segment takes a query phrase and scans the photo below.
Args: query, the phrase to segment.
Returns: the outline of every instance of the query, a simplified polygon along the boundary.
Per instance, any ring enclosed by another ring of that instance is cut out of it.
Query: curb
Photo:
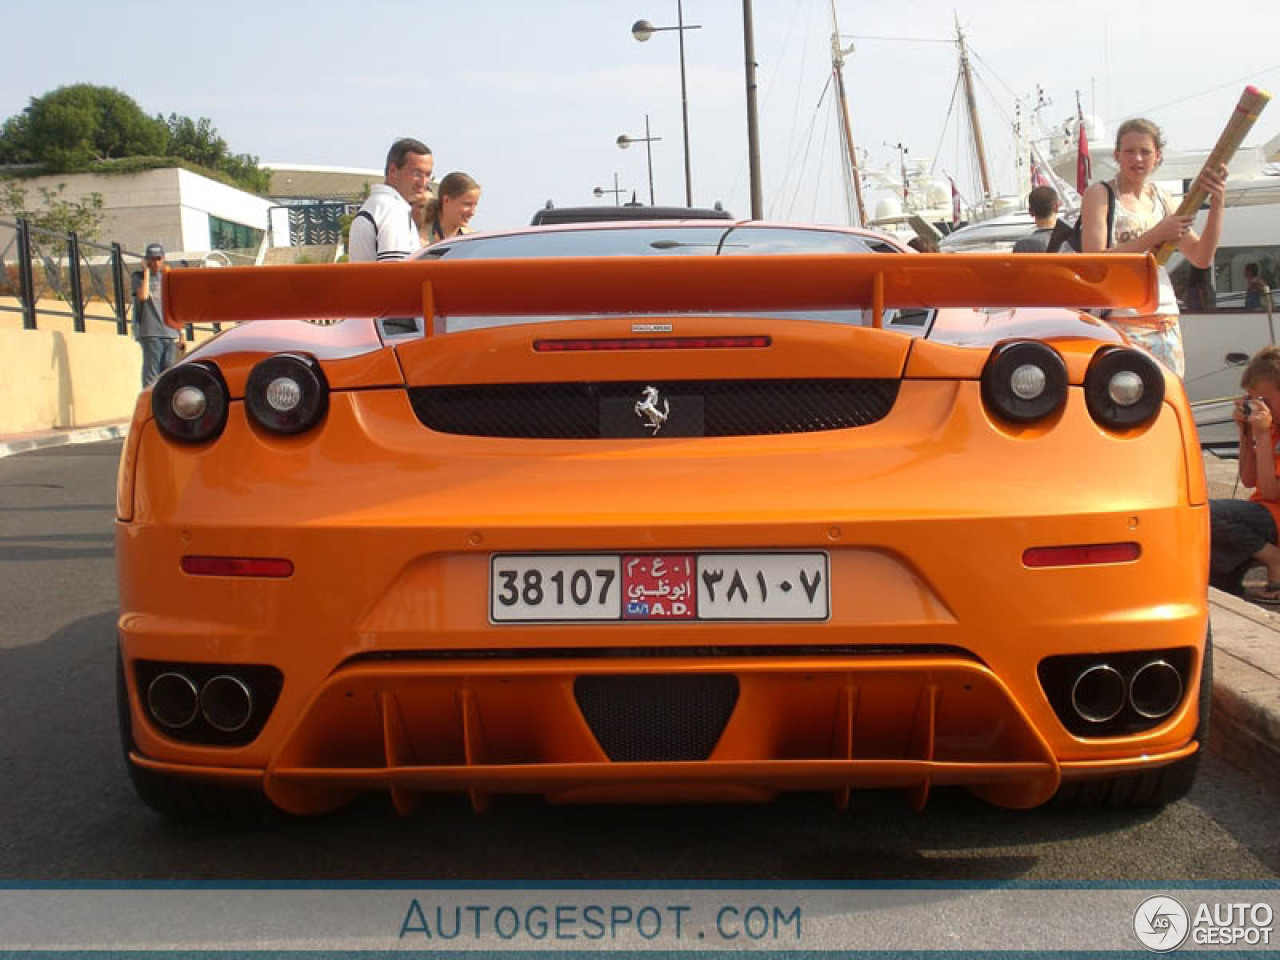
[[[32,434],[0,437],[0,457],[41,449],[69,444],[88,443],[122,438],[127,436],[129,425],[127,421],[103,425],[65,430],[58,430]]]
[[[1209,748],[1231,764],[1246,771],[1271,790],[1280,790],[1280,617],[1242,599],[1210,589],[1210,618],[1214,633],[1214,670]]]

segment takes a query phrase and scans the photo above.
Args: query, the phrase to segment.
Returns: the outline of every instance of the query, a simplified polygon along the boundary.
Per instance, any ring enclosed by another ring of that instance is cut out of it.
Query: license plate
[[[784,552],[716,553],[608,554],[499,554],[491,556],[490,619],[496,623],[560,622],[747,621],[826,621],[830,615],[829,560],[825,552]]]

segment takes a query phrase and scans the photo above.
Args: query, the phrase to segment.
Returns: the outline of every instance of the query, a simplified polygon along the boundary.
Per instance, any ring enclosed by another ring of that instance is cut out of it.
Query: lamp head
[[[633,35],[636,40],[642,42],[648,41],[651,37],[654,31],[653,25],[649,21],[641,19],[636,21],[633,25],[632,30]]]

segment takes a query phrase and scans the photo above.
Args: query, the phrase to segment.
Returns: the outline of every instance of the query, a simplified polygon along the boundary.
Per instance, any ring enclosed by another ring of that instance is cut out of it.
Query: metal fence
[[[343,201],[331,201],[316,203],[290,205],[285,208],[288,212],[290,244],[294,246],[336,245],[344,242],[342,217],[355,214],[359,209],[359,204]]]
[[[21,312],[23,329],[38,330],[40,316],[71,318],[75,332],[86,332],[89,323],[114,323],[117,335],[128,336],[132,295],[130,274],[141,266],[143,255],[124,249],[118,242],[105,245],[80,239],[75,233],[59,233],[34,226],[24,219],[13,221],[0,220],[0,296],[17,299],[17,308],[0,302],[0,311]],[[207,266],[205,260],[178,259],[170,261],[170,266],[190,268]],[[194,341],[197,329],[218,332],[220,324],[203,327],[186,326],[185,339]],[[105,304],[107,315],[87,309],[94,303]],[[50,301],[58,305],[54,310],[47,306]]]

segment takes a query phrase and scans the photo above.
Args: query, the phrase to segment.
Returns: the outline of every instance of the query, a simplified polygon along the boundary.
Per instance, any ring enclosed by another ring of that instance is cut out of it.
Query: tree
[[[17,164],[34,162],[29,153],[28,145],[27,118],[26,113],[15,115],[7,119],[0,129],[0,164]]]
[[[74,232],[83,240],[96,241],[103,220],[104,199],[100,193],[93,192],[78,200],[64,199],[62,195],[67,185],[60,183],[54,191],[44,186],[37,188],[43,202],[40,209],[29,209],[26,189],[13,180],[0,178],[0,212],[15,219],[25,219],[33,226],[59,234]]]
[[[8,149],[19,154],[17,161],[42,164],[54,172],[85,170],[92,161],[143,155],[164,155],[169,135],[163,123],[146,115],[132,98],[114,88],[76,84],[59,88],[41,97],[32,99],[20,120],[16,117],[5,123],[3,137],[13,141]]]
[[[220,169],[245,189],[260,194],[265,194],[270,188],[271,171],[258,167],[258,157],[245,154],[236,154],[227,156]]]
[[[233,154],[208,117],[195,120],[172,112],[166,120],[163,116],[148,117],[133,99],[117,89],[86,84],[65,86],[32,100],[23,113],[8,118],[0,129],[0,164],[34,164],[52,173],[101,169],[109,161],[135,157],[175,157],[189,164],[221,173],[241,188],[263,194],[269,189],[270,173],[258,167],[258,157],[247,154]]]
[[[201,117],[197,120],[171,113],[165,123],[169,134],[168,155],[180,157],[192,163],[225,173],[240,186],[253,192],[264,193],[269,189],[270,173],[259,168],[257,157],[244,154],[231,154],[226,143],[208,118]]]
[[[188,117],[171,113],[165,122],[168,132],[167,155],[180,157],[192,163],[214,169],[220,169],[227,156],[227,143],[213,127],[210,119],[201,117],[197,122]]]

